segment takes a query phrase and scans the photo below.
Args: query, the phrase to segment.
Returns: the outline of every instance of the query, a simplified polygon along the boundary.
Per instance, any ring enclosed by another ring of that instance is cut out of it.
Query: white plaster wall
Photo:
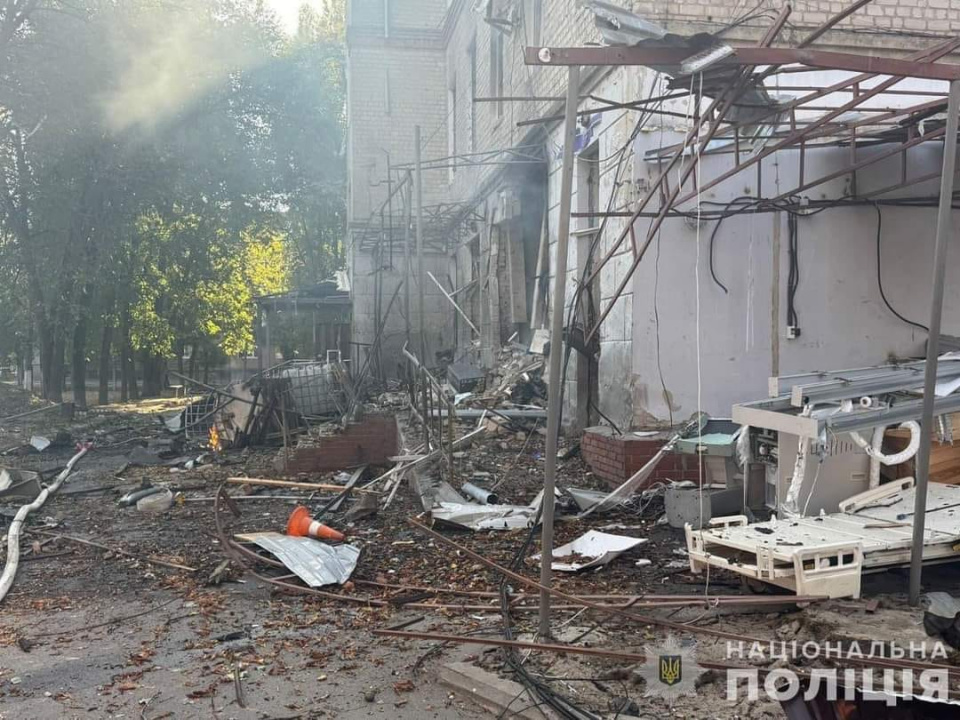
[[[660,384],[655,346],[654,289],[659,269],[660,357],[664,381],[673,401],[673,418],[685,418],[698,409],[698,356],[700,408],[714,415],[729,415],[731,404],[767,396],[767,378],[774,374],[773,345],[779,344],[779,374],[869,365],[924,352],[926,333],[902,322],[883,305],[877,283],[876,240],[877,218],[874,207],[835,208],[799,220],[801,282],[795,299],[802,335],[796,340],[786,340],[786,293],[788,270],[788,234],[785,214],[745,215],[725,220],[717,237],[714,256],[717,275],[731,290],[727,295],[709,278],[708,239],[714,225],[679,219],[664,223],[659,266],[653,253],[644,257],[633,280],[635,412],[663,419],[670,415]],[[883,207],[882,243],[884,287],[891,304],[905,317],[927,324],[931,297],[932,257],[936,226],[936,208]],[[764,195],[770,197],[797,184],[799,152],[783,151],[763,164]],[[953,240],[949,260],[943,332],[960,334],[960,265],[960,248]],[[860,192],[891,185],[899,181],[899,161],[891,158],[858,173]],[[839,169],[849,161],[848,148],[807,153],[806,181]],[[756,192],[757,172],[750,169],[703,196],[702,200],[727,201],[736,195]],[[938,169],[942,160],[942,145],[933,141],[910,151],[909,172],[913,177]],[[780,226],[779,318],[773,326],[773,238],[777,222]],[[849,179],[844,177],[812,189],[806,194],[815,199],[841,196]],[[710,157],[704,160],[700,176],[707,181],[731,164],[730,158]],[[899,196],[935,196],[938,183],[927,183],[902,192]],[[697,289],[699,284],[700,348],[697,352]],[[860,158],[881,150],[857,151]],[[954,239],[959,218],[953,213]],[[645,230],[648,220],[637,224]]]

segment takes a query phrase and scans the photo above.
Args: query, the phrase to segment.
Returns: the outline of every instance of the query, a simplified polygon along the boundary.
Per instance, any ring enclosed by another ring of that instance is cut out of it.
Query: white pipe
[[[883,428],[876,428],[874,435],[874,444],[869,443],[857,432],[853,431],[849,433],[854,442],[872,458],[887,466],[900,464],[914,457],[919,450],[920,442],[920,425],[914,421],[903,422],[899,427],[909,429],[911,433],[910,442],[905,450],[891,455],[884,455],[876,444],[877,432],[881,433],[880,438],[881,444]]]
[[[48,487],[43,489],[33,502],[20,508],[10,526],[7,538],[7,558],[3,572],[0,576],[0,601],[1,603],[12,586],[18,568],[20,551],[19,544],[21,528],[27,516],[33,511],[41,508],[49,496],[57,491],[71,472],[74,466],[89,450],[91,446],[83,446],[69,461],[64,469],[57,477],[54,483]]]
[[[885,427],[877,427],[874,431],[871,446],[874,453],[870,455],[870,465],[869,488],[872,489],[880,486],[880,475],[881,463],[879,458],[875,455],[881,451],[885,431]]]
[[[793,473],[786,496],[781,508],[786,515],[794,515],[800,512],[799,503],[799,496],[805,477],[807,457],[810,449],[810,439],[800,436],[798,443],[798,450]],[[805,405],[801,413],[801,417],[809,417],[813,410],[813,405]]]
[[[800,436],[798,444],[798,449],[792,477],[788,488],[787,495],[782,507],[783,511],[790,516],[799,513],[799,496],[805,477],[807,456],[810,448],[810,442],[808,438]]]

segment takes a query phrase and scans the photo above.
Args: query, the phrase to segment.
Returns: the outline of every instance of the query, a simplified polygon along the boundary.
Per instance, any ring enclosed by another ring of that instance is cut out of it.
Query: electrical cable
[[[716,274],[714,261],[715,249],[715,240],[723,220],[728,216],[724,215],[719,218],[711,233],[709,241],[709,268],[711,277],[715,283],[723,290],[725,294],[729,294],[728,288],[719,279]],[[737,204],[748,202],[752,203],[755,199],[751,196],[740,196],[730,201],[726,207],[728,209]]]
[[[799,249],[799,226],[797,213],[789,213],[788,218],[788,229],[789,233],[788,248],[789,268],[787,294],[787,325],[799,330],[799,318],[796,309],[796,295],[800,282]]]
[[[879,203],[875,203],[875,208],[877,215],[876,248],[877,268],[877,282],[881,298],[889,311],[899,319],[905,323],[929,333],[929,328],[921,323],[910,320],[901,314],[892,306],[887,297],[884,289],[882,277],[881,247],[882,225],[882,211]]]

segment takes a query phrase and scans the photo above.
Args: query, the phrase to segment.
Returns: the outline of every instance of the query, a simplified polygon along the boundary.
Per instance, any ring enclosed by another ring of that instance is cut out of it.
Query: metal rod
[[[437,287],[443,295],[453,306],[456,311],[464,320],[475,334],[480,335],[480,331],[456,302],[451,295],[435,277],[433,274],[428,271],[427,275]]]
[[[693,146],[708,118],[713,118],[705,137],[701,139],[697,152],[699,156],[717,134],[721,123],[734,104],[745,84],[745,77],[742,69],[735,78],[731,80],[721,94],[714,98],[707,110],[696,119],[679,148],[665,167],[661,168],[660,173],[638,205],[631,218],[599,262],[594,264],[591,275],[584,284],[591,287],[609,260],[616,254],[629,232],[629,228],[641,215],[649,203],[666,188],[669,200],[661,195],[661,209],[655,222],[658,229],[665,213],[672,209],[673,202],[696,163],[696,157],[678,180],[678,187],[671,191],[668,184],[669,175],[678,164],[682,165],[685,148]],[[596,323],[587,340],[589,341],[619,297],[636,267],[635,265],[614,296],[614,300]],[[793,105],[825,95],[830,88],[826,88],[810,96],[793,101],[770,112],[775,115],[785,111]],[[788,8],[783,8],[773,26],[781,30],[789,14]],[[656,231],[648,235],[647,246]],[[840,82],[839,86],[852,82],[848,80]],[[775,36],[768,32],[763,38]]]
[[[951,216],[956,160],[958,123],[960,112],[960,80],[951,82],[947,114],[947,121],[934,260],[933,285],[933,297],[931,305],[921,427],[920,446],[916,463],[916,483],[913,538],[910,570],[909,599],[911,606],[919,605],[921,588],[925,519],[931,448],[941,322],[942,317],[947,251],[952,232]]]
[[[659,617],[634,613],[619,607],[599,604],[578,596],[572,595],[555,588],[545,586],[526,576],[499,565],[485,556],[475,552],[409,517],[407,523],[436,540],[440,544],[450,546],[479,563],[520,584],[543,592],[575,604],[601,611],[613,617],[622,618],[649,625],[670,629],[678,632],[689,633],[724,639],[763,642],[756,638],[703,626],[683,624]]]
[[[921,60],[889,58],[863,54],[792,48],[749,47],[735,47],[735,54],[724,61],[723,66],[733,68],[756,66],[799,64],[809,68],[888,75],[902,78],[909,77],[951,81],[960,78],[960,66],[948,63],[938,63],[926,58]],[[619,66],[636,65],[651,66],[682,63],[693,54],[688,48],[647,47],[638,45],[630,47],[559,47],[543,48],[530,46],[525,49],[525,64],[543,66]]]
[[[808,126],[767,147],[741,165],[724,172],[701,187],[699,192],[704,193],[724,180],[734,176],[753,163],[759,162],[781,149],[793,144],[803,138],[809,139],[812,135],[813,131],[846,112],[854,109],[870,98],[880,94],[903,80],[906,76],[894,76],[859,94],[854,94],[853,98],[833,111],[815,120]],[[954,49],[951,43],[938,46],[924,53],[922,58],[903,61],[912,66],[927,66],[934,64],[931,61],[943,56]],[[871,79],[875,73],[885,72],[879,69],[873,69],[846,82],[847,87],[853,83]],[[679,205],[692,199],[693,194],[689,194],[677,200],[676,204]]]
[[[426,364],[426,340],[425,327],[424,288],[423,227],[423,183],[421,133],[421,129],[418,124],[414,130],[415,149],[416,213],[417,263],[418,317],[420,350],[419,355],[421,363]],[[429,448],[429,433],[427,410],[426,383],[421,372],[423,417],[425,421],[424,426],[424,445]]]
[[[454,461],[455,425],[456,421],[456,413],[453,398],[447,398],[448,415],[447,426],[447,443],[448,453],[449,481],[452,485],[456,480],[456,471]]]
[[[568,81],[560,194],[560,202],[553,305],[551,320],[551,337],[549,363],[548,410],[541,536],[541,564],[540,585],[549,588],[552,582],[552,572],[556,471],[560,413],[563,322],[565,299],[573,174],[575,161],[574,154],[577,126],[576,116],[580,81],[580,68],[572,65],[568,71]],[[550,637],[550,592],[542,588],[540,596],[539,635],[543,638]]]
[[[412,219],[412,185],[409,181],[410,171],[407,171],[404,182],[405,190],[404,196],[405,204],[404,241],[403,246],[404,272],[408,282],[404,283],[404,315],[407,345],[411,341],[410,296],[410,280],[412,276],[412,270],[410,258],[410,246]]]
[[[743,86],[743,78],[729,84],[723,95],[715,99],[711,108],[723,99],[723,106],[706,136],[701,142],[692,163],[684,168],[678,179],[678,185],[663,203],[657,217],[651,224],[646,241],[634,261],[625,274],[607,306],[587,335],[586,342],[590,342],[624,291],[667,213],[673,208],[694,197],[696,193],[677,199],[682,186],[695,166],[698,158],[715,135],[725,114],[733,105]],[[702,193],[776,151],[803,138],[808,131],[800,131],[777,143],[700,187],[698,192]],[[911,56],[911,61],[935,59],[955,49],[960,40],[953,39]],[[899,82],[900,78],[891,78],[846,104],[844,109],[851,109],[869,97]],[[619,247],[628,232],[625,227],[619,237],[593,271],[588,283],[592,282]],[[628,222],[632,224],[644,209],[663,179],[662,173],[638,207],[633,218]],[[873,78],[874,74],[863,74],[840,82],[840,86],[848,86],[854,83]],[[815,121],[808,129],[812,131],[837,115],[839,110]],[[684,149],[699,132],[700,126],[696,125],[684,141]],[[668,173],[685,152],[682,148],[674,156],[667,168]],[[802,104],[803,99],[782,107],[781,111],[795,104]],[[826,88],[820,93],[825,93],[831,88]],[[709,110],[701,118],[709,114]]]
[[[873,1],[871,0],[857,0],[845,9],[828,19],[828,21],[809,34],[798,46],[802,48],[810,45],[831,29],[837,24],[863,7]]]

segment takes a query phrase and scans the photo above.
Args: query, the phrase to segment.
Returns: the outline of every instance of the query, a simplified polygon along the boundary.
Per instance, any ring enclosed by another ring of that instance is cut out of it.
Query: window
[[[477,104],[475,100],[477,96],[477,51],[476,38],[475,36],[468,47],[469,65],[470,69],[469,92],[470,111],[469,114],[469,150],[472,152],[476,151],[477,125]]]
[[[447,101],[448,155],[451,158],[449,172],[449,176],[452,182],[456,171],[456,161],[455,157],[458,151],[457,144],[457,126],[458,122],[457,101],[457,89],[456,76],[452,75],[448,84]]]
[[[504,75],[504,40],[502,32],[491,26],[490,31],[490,96],[495,97],[503,97]],[[503,101],[493,102],[498,117],[503,115]]]

